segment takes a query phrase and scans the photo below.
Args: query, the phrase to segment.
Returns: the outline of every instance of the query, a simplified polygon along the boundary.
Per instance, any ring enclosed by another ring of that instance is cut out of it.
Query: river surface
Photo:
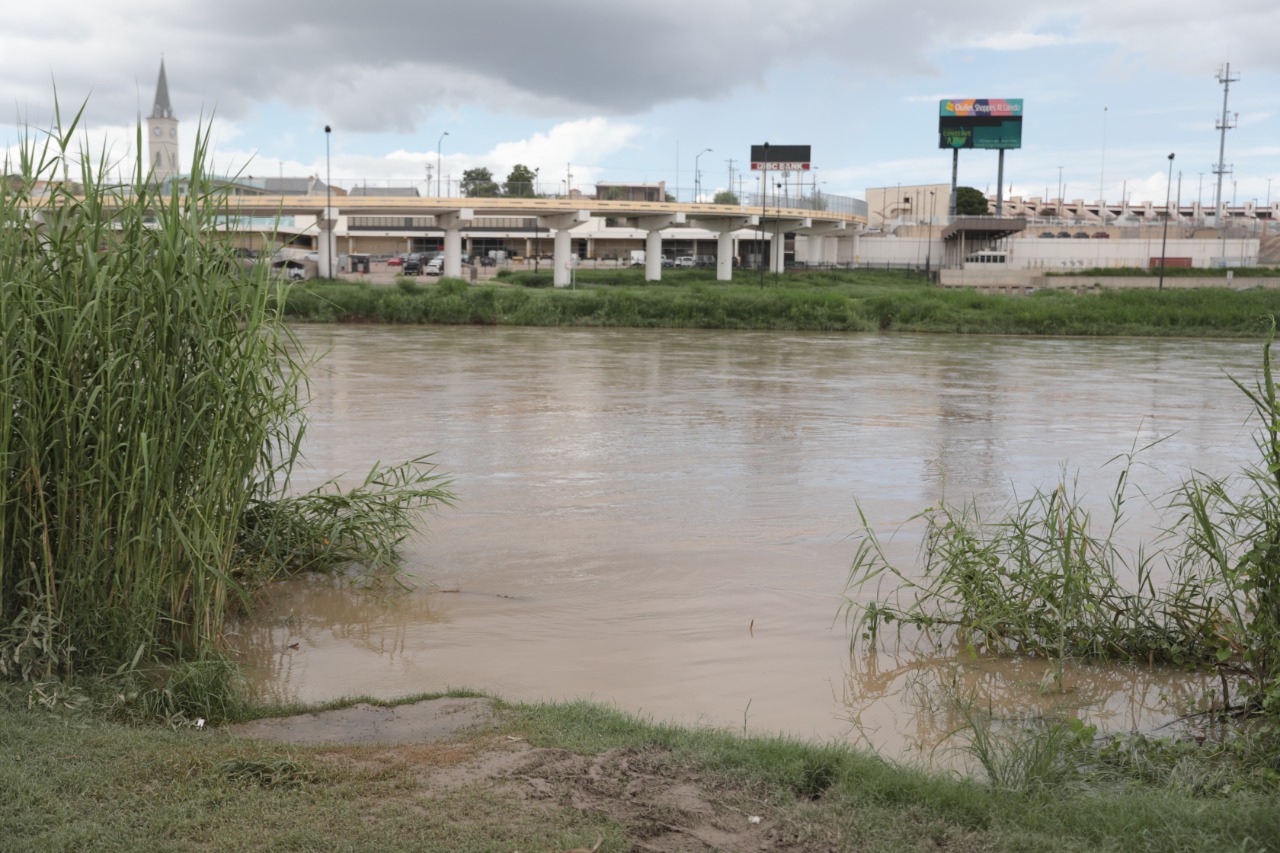
[[[1140,455],[1134,478],[1149,492],[1162,492],[1193,469],[1223,475],[1254,457],[1249,405],[1227,374],[1253,380],[1262,353],[1259,343],[1135,339],[1103,340],[645,330],[314,326],[297,328],[306,348],[326,353],[314,372],[303,488],[336,476],[355,484],[374,462],[396,462],[430,452],[453,483],[458,505],[428,516],[424,534],[404,550],[412,590],[366,589],[347,580],[309,577],[278,584],[236,637],[255,684],[267,697],[311,701],[361,694],[388,697],[455,687],[479,688],[513,700],[591,699],[657,719],[819,739],[862,740],[893,756],[928,750],[951,724],[941,684],[1012,715],[1046,710],[1076,714],[1111,730],[1155,727],[1180,711],[1161,698],[1192,699],[1205,685],[1141,666],[1070,670],[1065,692],[1040,693],[1043,666],[1031,660],[984,662],[890,646],[877,655],[850,652],[850,636],[840,612],[861,508],[895,560],[909,567],[917,560],[919,529],[901,524],[944,496],[994,507],[1067,477],[1102,508],[1120,470],[1115,456],[1162,439]]]

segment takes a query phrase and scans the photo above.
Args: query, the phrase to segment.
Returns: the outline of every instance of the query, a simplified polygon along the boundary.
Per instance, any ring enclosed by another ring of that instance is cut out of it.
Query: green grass
[[[770,276],[762,289],[750,274],[739,272],[735,283],[717,282],[708,270],[667,270],[661,283],[645,283],[639,270],[581,271],[575,289],[550,288],[550,273],[512,273],[482,286],[446,279],[435,285],[386,287],[359,283],[312,282],[291,287],[283,310],[289,318],[311,322],[361,322],[495,325],[795,330],[841,332],[894,331],[940,333],[1098,336],[1113,335],[1240,337],[1259,335],[1264,315],[1280,312],[1280,291],[1212,289],[1118,290],[1079,295],[1063,291],[1043,291],[1029,296],[983,295],[971,290],[932,287],[922,275],[889,271],[801,271],[785,273],[776,285]]]
[[[6,850],[225,850],[264,849],[335,850],[563,850],[603,838],[602,851],[624,851],[644,842],[647,820],[631,822],[563,799],[530,800],[520,779],[508,787],[487,780],[451,789],[431,788],[427,771],[473,759],[486,744],[483,735],[442,746],[360,747],[294,747],[229,738],[220,732],[127,727],[84,716],[29,712],[13,707],[20,697],[10,690],[0,696],[0,827]],[[1199,791],[1130,783],[1101,788],[1062,783],[1021,791],[897,767],[846,746],[810,744],[784,738],[742,738],[726,732],[653,724],[586,702],[506,706],[495,742],[526,738],[532,746],[591,756],[616,748],[651,774],[684,786],[700,786],[740,819],[761,814],[771,823],[780,849],[1058,851],[1273,850],[1280,836],[1280,816],[1271,793]],[[603,791],[610,780],[591,781],[585,774],[571,783]]]

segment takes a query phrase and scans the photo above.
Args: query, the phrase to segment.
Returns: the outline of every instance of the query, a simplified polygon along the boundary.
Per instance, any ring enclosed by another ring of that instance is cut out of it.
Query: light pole
[[[926,258],[926,273],[927,277],[931,277],[931,257],[932,241],[933,221],[936,214],[936,199],[934,190],[929,190],[931,205],[931,210],[928,233],[928,246]]]
[[[330,144],[331,126],[326,124],[324,128],[326,143],[326,186],[327,202],[325,216],[327,220],[332,214],[332,201],[330,155]],[[332,279],[332,251],[333,245],[331,237],[333,225],[331,223],[328,232],[322,228],[322,234],[326,242],[326,278]]]
[[[775,233],[774,237],[775,249],[782,253],[775,257],[771,254],[771,260],[774,266],[775,278],[775,289],[778,285],[779,269],[784,261],[785,254],[782,245],[782,239],[780,229],[780,194],[775,196]],[[776,183],[776,190],[780,191],[783,187],[783,183]]]
[[[535,242],[534,246],[535,268],[535,274],[539,269],[539,265],[540,253],[539,249],[540,237],[540,217],[535,215]],[[535,198],[538,178],[540,171],[540,167],[534,169],[535,178],[534,185],[534,192]]]
[[[700,175],[699,160],[702,155],[706,153],[712,152],[712,148],[707,148],[695,155],[695,183],[694,198],[693,200],[696,204],[700,199]]]
[[[441,197],[441,151],[443,138],[449,135],[448,131],[444,131],[441,135],[438,141],[437,148],[437,153],[436,198]]]
[[[1162,239],[1162,246],[1160,276],[1158,286],[1158,290],[1162,290],[1165,270],[1166,258],[1167,236],[1169,220],[1169,205],[1170,193],[1172,182],[1172,171],[1175,154],[1171,152],[1168,156],[1169,164],[1169,174],[1167,183],[1166,202],[1166,214],[1164,224]]]
[[[761,197],[762,213],[760,223],[760,289],[764,288],[764,252],[765,242],[764,238],[765,224],[767,220],[767,177],[769,161],[769,143],[765,141],[763,145],[764,159],[764,167],[761,180]]]
[[[1058,203],[1056,212],[1058,217],[1059,222],[1061,222],[1063,215],[1063,195],[1064,191],[1063,186],[1063,165],[1058,167],[1059,174],[1058,197]]]

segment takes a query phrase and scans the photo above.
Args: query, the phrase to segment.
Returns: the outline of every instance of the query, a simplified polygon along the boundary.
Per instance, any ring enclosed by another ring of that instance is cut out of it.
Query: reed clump
[[[61,118],[41,142],[25,139],[0,188],[0,559],[0,676],[46,682],[82,673],[133,673],[168,666],[183,676],[175,688],[180,694],[194,683],[182,666],[220,658],[227,616],[251,604],[255,590],[283,572],[361,562],[386,566],[423,509],[451,498],[426,457],[374,471],[360,488],[344,491],[331,484],[307,495],[292,495],[289,483],[304,431],[306,362],[282,321],[277,288],[263,268],[244,268],[219,234],[227,216],[219,182],[206,173],[207,137],[200,133],[189,176],[164,189],[138,164],[124,187],[104,180],[118,165],[71,148],[79,114],[64,128]]]
[[[1254,386],[1235,381],[1252,402],[1262,425],[1258,462],[1226,480],[1193,476],[1164,501],[1165,520],[1153,540],[1135,548],[1120,545],[1133,454],[1127,455],[1104,519],[1094,519],[1074,487],[1065,483],[1018,501],[989,521],[973,503],[942,503],[916,516],[926,527],[920,572],[907,572],[890,561],[865,516],[850,574],[845,609],[857,640],[874,643],[885,625],[909,625],[984,653],[1037,655],[1060,663],[1071,659],[1124,660],[1207,668],[1221,674],[1217,709],[1272,716],[1280,712],[1280,407],[1270,358],[1274,324],[1263,348],[1261,377]],[[874,589],[868,601],[854,596]]]

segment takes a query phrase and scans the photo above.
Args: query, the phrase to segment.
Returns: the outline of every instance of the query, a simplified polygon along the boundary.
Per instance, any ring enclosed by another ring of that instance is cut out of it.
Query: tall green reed
[[[364,485],[339,500],[332,488],[307,496],[289,496],[289,477],[303,436],[306,363],[281,320],[282,296],[263,268],[243,269],[227,246],[224,184],[207,173],[208,136],[199,132],[189,176],[162,188],[139,162],[124,187],[105,180],[120,165],[72,148],[82,111],[64,126],[61,114],[43,140],[27,137],[0,190],[0,560],[0,674],[59,678],[86,666],[95,671],[218,656],[227,615],[251,603],[254,588],[282,571],[355,559],[386,563],[411,527],[414,510],[451,498],[425,458],[373,472]],[[76,182],[61,179],[74,168]]]
[[[1235,477],[1216,481],[1193,475],[1163,502],[1164,520],[1151,541],[1127,548],[1117,537],[1125,522],[1134,453],[1127,454],[1105,517],[1096,520],[1073,485],[1065,482],[1013,503],[989,522],[974,504],[941,503],[915,517],[926,525],[920,568],[911,571],[893,564],[860,508],[862,530],[849,576],[845,612],[855,639],[874,643],[885,625],[909,625],[983,652],[1033,654],[1059,663],[1072,659],[1132,660],[1209,668],[1221,674],[1222,702],[1227,703],[1234,685],[1245,710],[1280,712],[1280,408],[1271,367],[1271,337],[1263,348],[1262,377],[1254,388],[1235,382],[1253,403],[1264,428],[1257,443],[1262,459]],[[876,590],[867,602],[854,597],[864,590]]]

